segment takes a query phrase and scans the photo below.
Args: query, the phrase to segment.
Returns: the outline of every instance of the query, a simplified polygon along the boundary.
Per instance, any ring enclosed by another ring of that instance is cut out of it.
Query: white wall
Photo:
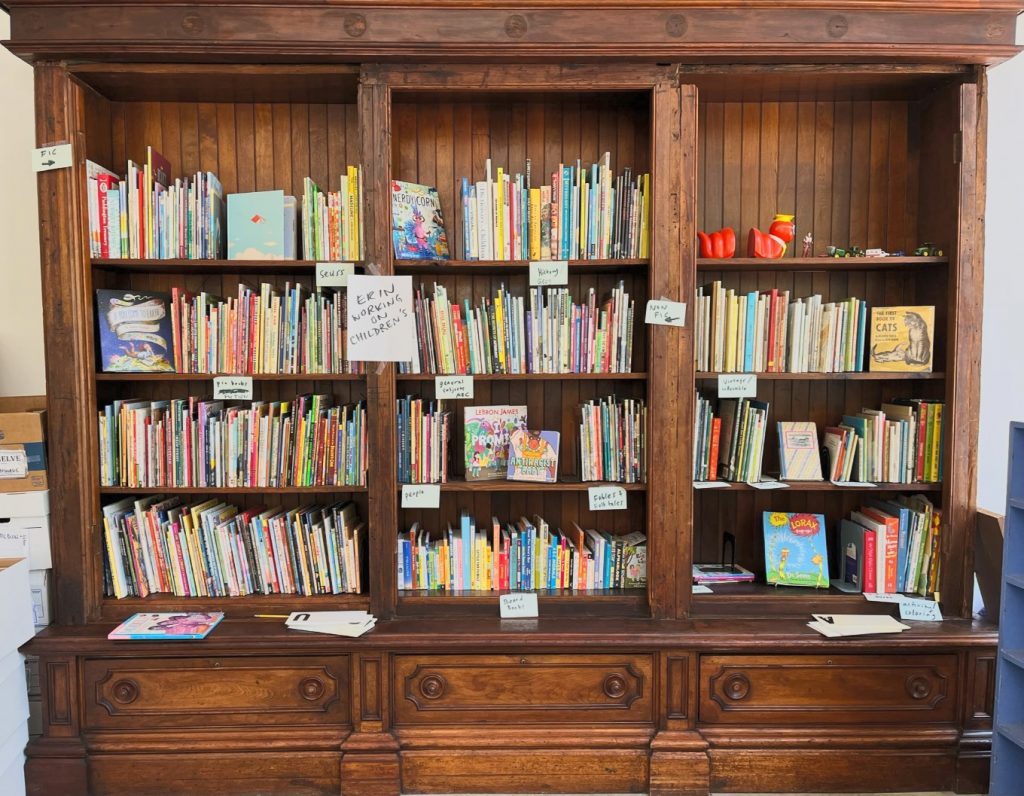
[[[45,393],[39,264],[37,205],[34,176],[30,167],[29,154],[35,143],[32,68],[0,47],[0,111],[4,115],[0,127],[0,395],[32,395]],[[9,38],[8,16],[0,12],[0,39]]]
[[[978,489],[978,504],[1002,513],[1005,501],[1007,425],[1011,418],[1024,421],[1024,187],[1024,55],[990,70],[988,174],[988,199],[986,215],[986,271]],[[0,47],[0,106],[4,117],[0,129],[0,395],[37,394],[45,391],[38,256],[35,180],[29,168],[28,151],[34,146],[32,76],[30,68]],[[0,12],[0,40],[8,36],[7,16]]]

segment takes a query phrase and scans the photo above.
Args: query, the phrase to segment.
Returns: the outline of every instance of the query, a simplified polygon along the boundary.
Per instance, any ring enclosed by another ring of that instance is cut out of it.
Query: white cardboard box
[[[49,515],[49,507],[48,490],[0,493],[0,517],[36,517]]]
[[[0,771],[6,770],[8,766],[16,762],[23,766],[25,748],[30,737],[27,724],[22,724],[17,726],[8,737],[0,741]],[[7,794],[2,789],[6,783],[0,778],[0,793]]]
[[[29,582],[29,565],[26,559],[0,558],[0,635],[0,657],[10,653],[32,638],[35,632],[33,620],[32,597]]]
[[[50,538],[48,490],[34,492],[0,493],[0,557],[28,557],[30,570],[49,569],[52,565]]]
[[[48,626],[51,622],[49,588],[49,578],[50,570],[45,569],[41,570],[31,570],[29,573],[32,613],[35,628]]]
[[[0,796],[23,796],[26,792],[26,787],[24,769],[24,760],[23,756],[12,761],[5,769],[0,768]]]
[[[26,727],[30,715],[27,691],[25,687],[23,655],[16,651],[0,658],[0,737],[5,739],[19,727]],[[8,761],[0,760],[0,768]]]

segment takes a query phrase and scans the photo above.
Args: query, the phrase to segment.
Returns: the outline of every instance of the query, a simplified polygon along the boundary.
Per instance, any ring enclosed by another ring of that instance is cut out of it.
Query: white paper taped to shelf
[[[715,489],[730,488],[729,482],[715,480],[717,481],[693,481],[693,488],[698,489]]]
[[[877,486],[877,484],[871,482],[851,481],[839,481],[833,480],[829,482],[838,487],[857,488],[873,488]]]
[[[757,375],[752,373],[724,373],[718,375],[718,398],[727,398],[757,397]]]
[[[253,400],[253,381],[251,376],[219,376],[214,378],[214,400]]]
[[[619,510],[627,508],[627,494],[624,488],[617,486],[596,486],[588,488],[589,511],[610,510]]]
[[[401,508],[440,508],[440,486],[436,484],[404,484],[402,487]]]
[[[763,480],[756,482],[747,482],[750,487],[761,490],[769,490],[789,488],[789,484],[784,482],[773,480]]]
[[[67,168],[71,167],[73,160],[71,143],[51,145],[34,149],[32,156],[32,171],[39,172]]]
[[[568,285],[568,262],[564,260],[554,260],[550,261],[529,261],[529,283],[531,287],[550,285]]]
[[[864,593],[864,596],[867,601],[886,603],[899,603],[904,599],[903,595],[898,594],[880,593]]]
[[[517,593],[502,594],[499,598],[500,618],[529,618],[538,617],[538,603],[537,594],[532,592],[515,592]]]
[[[435,398],[440,399],[450,399],[463,400],[474,399],[474,381],[472,376],[464,375],[435,376]]]
[[[23,478],[27,476],[28,472],[28,466],[27,457],[25,452],[22,448],[21,450],[0,450],[0,478]]]
[[[347,327],[349,361],[393,362],[411,361],[415,357],[416,331],[412,295],[412,276],[403,276],[352,275],[348,279]]]
[[[681,327],[685,327],[686,303],[660,299],[647,301],[645,317],[645,323],[655,325],[663,325]]]
[[[705,585],[699,584],[694,584],[692,587],[692,594],[709,594],[713,593],[712,589]]]
[[[354,272],[354,263],[350,262],[318,262],[316,266],[316,283],[317,287],[347,287],[348,279]]]

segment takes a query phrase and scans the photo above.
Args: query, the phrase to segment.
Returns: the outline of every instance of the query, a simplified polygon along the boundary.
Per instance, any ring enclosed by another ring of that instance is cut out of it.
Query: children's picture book
[[[297,205],[294,197],[286,196],[282,190],[229,194],[227,198],[228,246],[228,259],[257,260],[272,260],[295,259],[297,255]]]
[[[876,592],[875,579],[875,548],[876,538],[874,532],[851,520],[843,518],[840,527],[838,577],[831,581],[831,585],[844,592],[853,593],[872,593]]]
[[[467,406],[464,410],[465,462],[465,477],[467,481],[503,479],[507,477],[509,438],[513,431],[526,428],[527,418],[527,406],[496,405],[492,406]]]
[[[627,534],[619,540],[623,546],[624,573],[623,588],[647,588],[647,536],[640,531]]]
[[[766,565],[766,579],[768,584],[822,588],[829,588],[828,559],[824,516],[819,514],[766,511],[763,515],[764,544]]]
[[[785,480],[798,481],[822,481],[820,454],[816,426],[813,421],[781,421],[777,423],[780,453],[780,477]]]
[[[204,639],[224,618],[224,612],[191,612],[189,613],[137,613],[130,617],[108,634],[108,639],[117,640],[181,640]]]
[[[894,306],[890,307],[873,307],[871,313],[871,341],[869,367],[870,371],[903,372],[931,372],[933,365],[934,319],[935,306]]]
[[[692,568],[692,577],[693,583],[702,585],[731,583],[752,582],[756,579],[754,573],[737,564],[709,564],[693,563]]]
[[[102,372],[173,372],[174,368],[170,351],[173,342],[171,320],[168,309],[170,296],[165,293],[100,289],[96,291],[98,327]]]
[[[435,187],[394,180],[391,182],[392,230],[395,258],[403,259],[446,260],[450,257],[438,192]]]
[[[558,455],[560,435],[558,431],[517,429],[510,434],[507,474],[509,480],[553,483],[557,481]]]

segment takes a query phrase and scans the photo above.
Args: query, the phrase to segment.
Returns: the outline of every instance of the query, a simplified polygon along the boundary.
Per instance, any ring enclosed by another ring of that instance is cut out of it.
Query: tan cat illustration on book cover
[[[869,369],[873,371],[906,372],[932,372],[935,306],[896,306],[892,307],[876,307],[872,309]]]

